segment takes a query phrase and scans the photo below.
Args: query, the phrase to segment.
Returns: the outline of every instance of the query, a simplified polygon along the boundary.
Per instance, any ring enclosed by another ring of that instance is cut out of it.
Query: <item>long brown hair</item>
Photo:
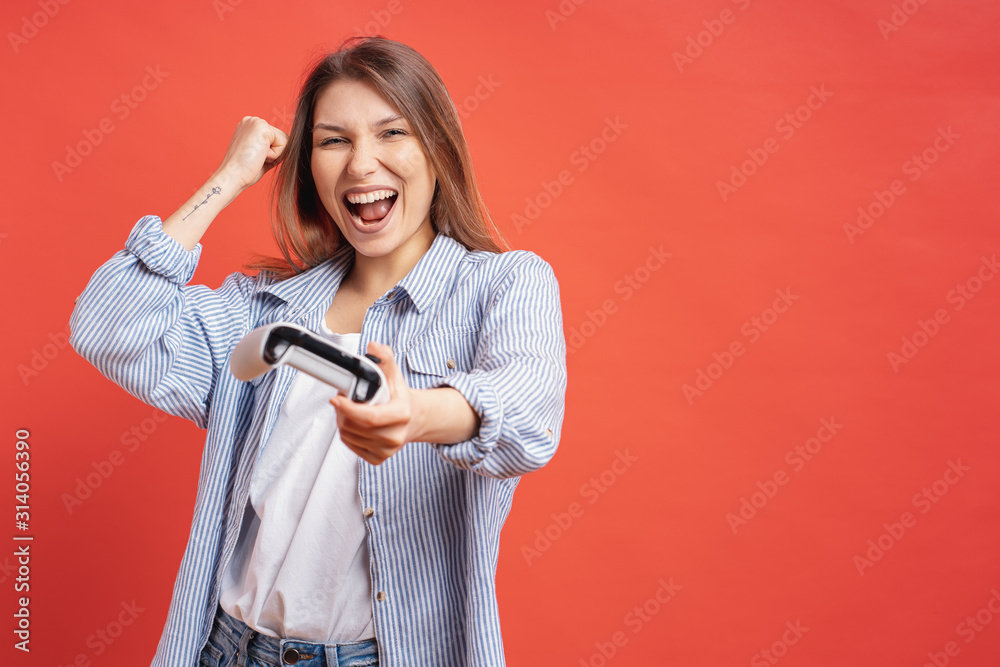
[[[301,90],[287,146],[281,156],[272,194],[272,230],[283,258],[258,258],[246,268],[271,272],[279,279],[285,279],[320,264],[335,253],[343,241],[342,235],[320,201],[311,172],[312,131],[315,101],[326,87],[340,79],[364,81],[372,85],[409,121],[437,177],[437,181],[430,209],[430,218],[436,232],[450,236],[471,250],[503,251],[503,238],[487,211],[478,188],[469,151],[454,104],[441,78],[428,61],[411,47],[379,36],[348,39],[336,52],[327,54],[313,67]]]

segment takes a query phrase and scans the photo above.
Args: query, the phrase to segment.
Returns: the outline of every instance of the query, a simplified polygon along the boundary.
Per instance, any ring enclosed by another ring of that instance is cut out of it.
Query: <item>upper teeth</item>
[[[379,190],[370,192],[355,194],[350,194],[346,195],[347,200],[352,204],[370,203],[396,195],[397,193],[391,190]]]

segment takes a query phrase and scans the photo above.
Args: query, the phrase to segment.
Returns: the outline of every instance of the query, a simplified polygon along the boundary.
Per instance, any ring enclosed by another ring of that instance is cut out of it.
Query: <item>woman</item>
[[[71,320],[71,345],[111,379],[142,400],[208,428],[192,528],[154,665],[312,665],[338,664],[429,665],[504,664],[495,589],[499,534],[520,475],[542,467],[555,452],[563,414],[565,353],[557,284],[549,265],[530,252],[497,252],[454,105],[436,71],[413,49],[380,37],[352,41],[317,64],[302,89],[290,137],[256,117],[241,120],[219,169],[193,197],[165,221],[147,215],[135,225],[123,249],[97,271],[80,297]],[[293,321],[352,349],[378,356],[391,396],[386,405],[355,405],[304,374],[283,367],[245,384],[228,372],[229,353],[255,327],[278,321]],[[217,290],[188,285],[200,254],[200,239],[220,210],[277,164],[275,233],[285,260],[259,263],[256,277],[234,272]]]

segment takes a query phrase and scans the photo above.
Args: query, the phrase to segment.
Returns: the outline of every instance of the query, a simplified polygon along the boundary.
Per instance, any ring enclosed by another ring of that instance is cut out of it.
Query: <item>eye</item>
[[[390,138],[400,136],[405,136],[408,134],[405,130],[398,128],[392,128],[387,130],[383,135]]]
[[[321,146],[325,146],[345,143],[345,139],[338,137],[330,137],[320,141],[318,145]]]

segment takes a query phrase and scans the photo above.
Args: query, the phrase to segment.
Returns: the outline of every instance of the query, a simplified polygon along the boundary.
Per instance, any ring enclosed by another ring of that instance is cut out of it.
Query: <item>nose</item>
[[[351,153],[347,167],[348,172],[352,177],[360,179],[372,173],[377,170],[379,164],[377,147],[374,142],[367,138],[359,138],[352,146]]]

